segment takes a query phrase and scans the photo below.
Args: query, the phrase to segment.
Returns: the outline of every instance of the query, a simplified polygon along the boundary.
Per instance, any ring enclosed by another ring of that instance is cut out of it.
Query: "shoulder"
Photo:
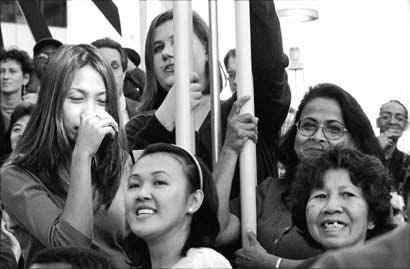
[[[2,187],[6,187],[11,185],[9,184],[14,184],[14,183],[18,184],[30,182],[35,182],[35,176],[31,173],[27,171],[27,170],[15,165],[7,165],[0,170],[0,176]]]
[[[138,113],[134,116],[130,118],[125,127],[126,129],[126,131],[129,131],[131,129],[139,128],[144,125],[145,125],[146,122],[153,117],[154,113],[154,111],[145,111],[143,112],[136,112]]]
[[[228,260],[222,255],[216,251],[210,248],[192,248],[188,250],[187,255],[180,260],[173,268],[232,268]]]
[[[264,193],[276,193],[281,194],[288,189],[289,185],[288,180],[284,178],[278,178],[268,177],[257,186],[258,190]]]
[[[409,225],[406,224],[389,233],[369,241],[362,246],[331,252],[323,257],[312,267],[317,268],[349,268],[353,267],[362,268],[409,268],[410,262],[408,258],[409,248]]]

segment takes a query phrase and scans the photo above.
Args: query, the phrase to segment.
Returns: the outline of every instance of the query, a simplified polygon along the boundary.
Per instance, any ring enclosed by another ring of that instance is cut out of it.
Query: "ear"
[[[406,121],[405,125],[403,129],[403,131],[406,131],[408,127],[409,123],[409,121]]]
[[[375,228],[375,225],[373,221],[371,220],[369,220],[367,226],[368,226],[368,230],[371,230]]]
[[[189,196],[187,206],[187,211],[186,209],[187,214],[192,215],[199,210],[199,209],[203,202],[204,196],[204,194],[202,190],[197,190]]]
[[[381,126],[380,122],[380,118],[379,116],[376,120],[376,124],[377,128],[380,128]]]
[[[23,75],[23,85],[26,86],[27,86],[28,82],[29,84],[30,79],[30,75],[31,74],[27,73]]]

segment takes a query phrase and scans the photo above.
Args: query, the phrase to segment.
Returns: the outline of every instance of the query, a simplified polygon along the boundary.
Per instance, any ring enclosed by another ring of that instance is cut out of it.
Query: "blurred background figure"
[[[224,58],[224,65],[226,70],[228,74],[228,79],[231,92],[233,95],[235,93],[237,89],[236,70],[236,50],[234,49],[232,49],[228,51]]]
[[[32,62],[29,56],[25,51],[16,49],[10,49],[0,54],[0,100],[1,110],[6,130],[9,128],[10,120],[11,115],[17,105],[21,102],[26,87],[30,80],[30,74],[32,71]]]
[[[43,76],[46,68],[51,58],[59,47],[63,45],[62,42],[52,38],[46,38],[38,41],[33,48],[33,54],[34,72],[31,73],[31,77],[26,93],[33,94],[26,98],[34,98],[30,100],[35,100],[35,97],[32,96],[38,92],[40,87],[40,83]]]
[[[393,214],[396,215],[400,212],[405,212],[404,206],[405,206],[410,190],[410,176],[409,172],[410,166],[410,156],[399,150],[397,147],[398,140],[402,137],[403,133],[408,127],[408,110],[400,101],[394,100],[390,100],[382,105],[380,108],[379,116],[376,121],[377,126],[380,130],[380,134],[378,137],[379,142],[383,150],[386,161],[386,166],[389,170],[392,176],[392,179],[394,203],[394,209]]]
[[[31,116],[34,109],[35,105],[29,102],[23,102],[18,104],[11,115],[10,125],[8,130],[5,135],[4,144],[1,145],[4,147],[4,151],[0,157],[0,166],[7,157],[16,147],[17,143],[24,132],[28,122]]]
[[[94,46],[98,49],[98,51],[107,62],[110,66],[116,80],[117,92],[119,100],[120,115],[122,119],[122,123],[121,126],[124,126],[129,120],[129,119],[135,115],[137,111],[138,103],[131,99],[124,96],[123,87],[124,89],[124,81],[128,65],[128,61],[127,54],[123,48],[119,43],[112,39],[105,37],[107,38],[98,39],[90,44]]]
[[[128,67],[126,73],[124,84],[124,95],[127,97],[132,99],[136,101],[141,101],[141,97],[144,89],[145,83],[145,72],[138,67],[141,61],[140,56],[136,51],[130,48],[124,48],[127,54],[128,58]]]

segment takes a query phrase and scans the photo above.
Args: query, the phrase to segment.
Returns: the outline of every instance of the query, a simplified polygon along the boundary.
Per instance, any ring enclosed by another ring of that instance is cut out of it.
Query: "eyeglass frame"
[[[301,119],[295,123],[297,131],[299,134],[305,137],[312,137],[319,129],[321,127],[322,132],[325,137],[330,140],[336,140],[343,137],[348,131],[344,124],[338,121],[333,121],[331,122],[336,122],[342,126],[342,131],[340,136],[336,138],[331,138],[326,134],[324,126],[325,128],[327,124],[327,123],[322,124],[318,124],[316,121],[309,119]],[[300,123],[305,120],[309,120],[315,123],[316,124],[316,128],[315,129],[311,135],[304,135],[300,130]]]

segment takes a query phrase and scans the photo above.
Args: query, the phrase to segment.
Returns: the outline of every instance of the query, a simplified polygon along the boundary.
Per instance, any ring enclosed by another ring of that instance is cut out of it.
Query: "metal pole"
[[[215,167],[217,162],[221,147],[222,142],[221,127],[220,104],[220,97],[219,99],[220,89],[219,62],[219,55],[218,48],[219,44],[218,39],[217,0],[208,0],[209,14],[209,23],[210,29],[209,46],[208,50],[209,52],[209,69],[211,92],[211,105],[212,143],[212,155],[213,167]]]
[[[175,58],[175,74],[176,100],[176,143],[193,153],[195,153],[195,147],[194,124],[190,104],[190,72],[191,74],[192,36],[193,29],[192,22],[192,7],[191,0],[181,0],[173,2],[174,30]]]
[[[251,54],[250,29],[250,21],[249,0],[242,0],[240,1],[235,1],[236,40],[236,47],[237,51],[236,58],[238,82],[238,98],[245,96],[249,96],[252,98],[241,108],[241,113],[249,113],[255,115],[254,108],[253,84]],[[253,141],[248,140],[245,145],[240,157],[241,211],[242,246],[249,246],[246,233],[250,230],[256,232],[256,190],[255,192],[257,172],[256,171],[256,146]]]

